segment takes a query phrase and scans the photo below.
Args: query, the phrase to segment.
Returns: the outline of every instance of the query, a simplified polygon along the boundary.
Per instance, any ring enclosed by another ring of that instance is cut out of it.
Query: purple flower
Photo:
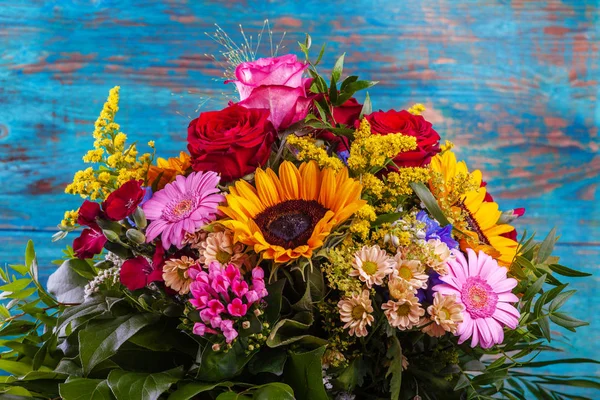
[[[438,239],[447,245],[451,249],[458,248],[458,242],[452,238],[452,226],[451,224],[441,227],[439,223],[434,219],[430,218],[425,211],[419,211],[416,216],[416,220],[425,224],[425,240]]]

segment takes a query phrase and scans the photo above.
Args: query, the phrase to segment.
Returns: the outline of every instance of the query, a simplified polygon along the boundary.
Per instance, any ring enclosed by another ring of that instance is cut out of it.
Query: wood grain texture
[[[159,1],[0,1],[0,262],[12,263],[21,260],[26,237],[36,237],[43,266],[59,255],[59,245],[50,245],[49,236],[65,210],[77,207],[81,199],[61,194],[75,171],[84,166],[81,157],[91,145],[93,125],[110,86],[121,85],[122,98],[118,121],[129,137],[142,143],[154,138],[161,156],[173,156],[185,147],[186,125],[198,112],[203,99],[212,98],[202,109],[222,108],[234,89],[218,80],[222,69],[204,54],[217,54],[218,46],[205,35],[218,23],[237,40],[239,23],[254,37],[266,17],[273,23],[276,38],[286,30],[285,50],[297,51],[296,43],[309,31],[315,44],[328,43],[325,65],[331,66],[336,56],[346,51],[346,73],[360,73],[361,77],[381,81],[370,92],[376,109],[405,108],[419,101],[429,107],[426,116],[443,137],[454,141],[471,167],[482,169],[490,189],[502,208],[527,207],[527,214],[520,224],[543,235],[556,225],[561,236],[560,253],[570,265],[596,273],[600,251],[600,101],[600,5],[597,0],[548,1],[456,0],[401,1],[389,0],[273,2]],[[598,277],[576,283],[583,293],[570,308],[576,316],[586,319],[599,300]],[[571,355],[589,355],[590,346],[598,356],[598,321],[575,338]]]

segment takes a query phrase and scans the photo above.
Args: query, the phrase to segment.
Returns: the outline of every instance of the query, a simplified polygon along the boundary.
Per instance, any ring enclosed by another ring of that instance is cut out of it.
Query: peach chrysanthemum
[[[171,259],[166,261],[163,267],[163,277],[166,286],[176,291],[181,295],[189,293],[189,288],[192,281],[189,275],[189,268],[196,264],[198,262],[192,258],[183,255],[180,259]]]
[[[440,292],[435,292],[433,300],[433,304],[428,307],[427,311],[434,323],[438,325],[448,332],[455,334],[459,324],[463,322],[463,318],[462,311],[464,310],[464,306],[458,301],[455,295],[442,295]]]
[[[429,256],[427,262],[428,266],[432,268],[436,272],[441,275],[444,275],[448,273],[447,262],[455,259],[450,249],[445,243],[438,239],[431,239],[427,241],[426,246],[429,251]]]
[[[401,330],[405,330],[410,329],[419,323],[420,318],[424,315],[425,311],[421,306],[416,296],[412,295],[413,296],[402,299],[396,301],[390,300],[386,303],[382,304],[382,307],[390,325]]]
[[[350,328],[349,333],[350,336],[363,337],[367,335],[367,326],[370,326],[375,319],[372,315],[373,309],[371,302],[369,290],[364,289],[360,295],[353,294],[351,298],[346,298],[339,301],[338,306],[341,321],[345,323],[343,329]]]
[[[429,336],[434,337],[440,337],[444,336],[447,332],[439,325],[427,317],[422,317],[418,325],[421,329],[421,331]]]
[[[183,243],[184,245],[188,245],[192,248],[198,250],[200,247],[202,242],[205,241],[209,233],[201,229],[193,233],[186,233],[184,237]]]
[[[221,265],[226,265],[230,263],[240,267],[243,262],[243,244],[239,243],[234,245],[233,240],[233,233],[229,230],[225,231],[218,231],[209,233],[205,240],[197,247],[200,255],[200,262],[207,266],[214,261],[218,261]]]
[[[393,271],[394,261],[388,254],[377,245],[373,246],[365,246],[354,254],[353,269],[348,275],[358,277],[369,289],[374,285],[383,285],[383,279]]]
[[[388,287],[389,293],[391,297],[397,300],[413,296],[416,291],[414,287],[407,281],[399,277],[394,277],[390,276],[388,283]]]
[[[393,272],[393,276],[397,278],[401,278],[409,282],[411,286],[416,289],[426,289],[429,277],[425,272],[425,268],[420,261],[414,260],[405,260],[400,252],[399,253],[395,255],[396,266]]]

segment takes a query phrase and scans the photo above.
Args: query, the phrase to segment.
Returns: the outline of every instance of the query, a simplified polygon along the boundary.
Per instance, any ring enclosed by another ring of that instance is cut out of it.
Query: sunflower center
[[[491,317],[495,310],[498,300],[498,296],[488,284],[484,280],[479,277],[469,277],[462,287],[461,299],[466,310],[473,319]]]
[[[364,307],[360,305],[356,305],[352,310],[352,312],[351,314],[353,319],[356,320],[361,320],[365,312],[365,311]]]
[[[373,275],[377,272],[378,268],[378,264],[372,261],[364,261],[362,265],[362,269],[369,275]]]
[[[398,316],[406,316],[410,313],[410,309],[411,309],[410,305],[406,303],[405,303],[401,305],[400,305],[397,310],[396,312]]]
[[[268,243],[288,249],[306,245],[313,232],[316,225],[324,216],[328,210],[315,200],[288,200],[267,208],[255,217],[255,221],[262,233]]]
[[[480,242],[490,246],[490,242],[482,230],[477,220],[471,212],[466,206],[463,200],[457,204],[461,209],[463,211],[463,215],[466,223],[467,223],[468,227],[471,231],[475,232]]]
[[[401,266],[398,270],[398,275],[402,278],[408,281],[409,281],[414,277],[410,268],[406,266]]]

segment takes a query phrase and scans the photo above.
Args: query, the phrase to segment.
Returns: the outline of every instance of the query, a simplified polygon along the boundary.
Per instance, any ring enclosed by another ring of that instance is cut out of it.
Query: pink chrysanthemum
[[[217,207],[224,199],[217,188],[220,178],[215,172],[195,172],[186,177],[179,175],[174,182],[168,184],[161,190],[155,193],[142,207],[147,218],[151,221],[146,232],[147,241],[149,242],[161,235],[163,245],[166,250],[173,245],[179,248],[183,247],[184,238],[186,233],[193,233],[206,224],[214,220],[217,212]]]
[[[516,329],[520,313],[516,308],[508,303],[518,301],[518,299],[511,291],[518,283],[514,278],[507,278],[507,269],[499,266],[496,260],[481,251],[477,254],[471,249],[467,249],[468,261],[460,251],[453,251],[457,259],[448,261],[448,274],[439,278],[445,283],[434,286],[433,290],[443,295],[455,295],[465,309],[463,313],[463,322],[458,325],[459,344],[472,337],[471,347],[476,347],[479,343],[482,348],[489,348],[496,344],[502,343],[504,338],[503,327],[505,325],[512,329]]]

